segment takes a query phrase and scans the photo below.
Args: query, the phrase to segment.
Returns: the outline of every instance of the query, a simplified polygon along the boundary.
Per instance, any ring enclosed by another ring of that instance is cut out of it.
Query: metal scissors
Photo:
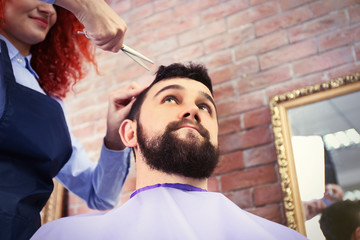
[[[140,65],[149,71],[151,70],[140,60],[142,59],[152,64],[154,64],[154,62],[140,53],[133,49],[129,47],[124,44],[123,45],[121,49],[124,53]],[[77,31],[77,34],[81,34],[85,35],[86,38],[91,39],[87,34],[86,30],[82,31]]]

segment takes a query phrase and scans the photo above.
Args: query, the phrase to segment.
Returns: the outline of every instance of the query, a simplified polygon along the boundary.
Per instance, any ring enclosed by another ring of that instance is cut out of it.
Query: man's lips
[[[178,128],[178,129],[185,128],[190,128],[196,130],[198,133],[199,131],[199,130],[196,126],[190,125],[186,125],[188,124],[184,125],[183,125]]]
[[[47,19],[39,17],[31,17],[32,19],[36,21],[39,25],[45,28],[47,27],[49,23],[48,23]]]

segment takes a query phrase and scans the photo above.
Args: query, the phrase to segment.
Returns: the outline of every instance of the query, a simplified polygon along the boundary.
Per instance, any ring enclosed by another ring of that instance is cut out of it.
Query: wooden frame
[[[302,204],[299,191],[294,159],[292,150],[291,137],[291,131],[288,118],[288,110],[297,107],[313,103],[360,90],[360,73],[354,75],[350,75],[345,77],[332,80],[328,82],[315,85],[299,89],[276,96],[271,99],[270,104],[274,137],[274,141],[277,152],[277,158],[283,194],[283,199],[287,224],[291,228],[306,236],[305,221]]]
[[[48,201],[44,207],[41,213],[41,220],[42,224],[55,220],[62,217],[63,216],[63,212],[64,206],[63,207],[64,201],[64,197],[65,189],[60,183],[55,180],[54,181],[54,189]]]

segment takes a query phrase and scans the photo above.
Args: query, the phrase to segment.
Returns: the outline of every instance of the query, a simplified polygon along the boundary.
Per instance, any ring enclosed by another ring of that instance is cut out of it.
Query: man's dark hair
[[[360,200],[354,201],[348,200],[337,202],[322,210],[322,215],[319,221],[321,229],[323,233],[327,240],[350,240],[352,234],[356,228],[360,226]]]
[[[202,83],[209,89],[212,94],[213,92],[212,87],[211,80],[208,74],[206,67],[200,64],[190,63],[187,64],[175,63],[168,66],[160,66],[157,72],[156,71],[156,76],[154,80],[149,87],[144,90],[143,92],[138,95],[126,119],[134,120],[134,119],[138,120],[139,115],[139,111],[142,105],[147,93],[152,86],[158,82],[163,80],[175,78],[177,77],[182,78],[188,78]]]

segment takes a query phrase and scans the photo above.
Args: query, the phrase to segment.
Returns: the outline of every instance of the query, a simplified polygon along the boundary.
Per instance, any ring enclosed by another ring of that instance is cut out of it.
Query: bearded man
[[[107,213],[99,213],[82,216],[77,216],[61,219],[45,225],[35,235],[33,239],[176,239],[186,240],[197,239],[288,239],[307,239],[300,234],[286,227],[259,217],[242,210],[222,194],[207,191],[207,180],[215,168],[218,161],[218,124],[216,107],[213,97],[211,81],[204,66],[195,64],[173,64],[166,67],[162,66],[158,69],[156,77],[153,83],[137,97],[127,119],[122,122],[119,133],[124,144],[133,149],[136,161],[136,190],[125,204]]]

